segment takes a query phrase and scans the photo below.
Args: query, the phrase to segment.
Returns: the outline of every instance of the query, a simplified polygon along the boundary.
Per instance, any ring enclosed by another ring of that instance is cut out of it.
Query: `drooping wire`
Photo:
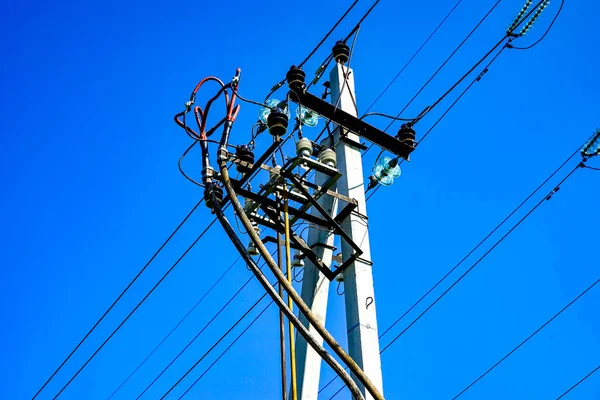
[[[504,361],[535,336],[576,302],[600,282],[600,279],[597,280],[587,287],[584,291],[579,294],[570,302],[545,322],[525,339],[522,341],[488,369],[478,377],[454,397],[453,400],[457,399],[483,378]]]
[[[95,351],[76,372],[54,397],[56,400],[62,393],[84,369],[100,351],[129,319],[139,308],[181,261],[204,236],[217,220],[215,217],[209,224],[176,261],[133,309],[102,343]]]
[[[211,364],[193,383],[178,399],[182,399],[188,392],[192,390],[195,385],[211,370],[213,366],[217,364],[219,361],[233,346],[253,325],[267,310],[273,303],[271,300],[266,306],[249,324],[230,344]]]
[[[560,15],[562,11],[564,4],[564,0],[561,0],[561,3],[557,13],[544,33],[539,39],[530,45],[525,47],[513,47],[514,49],[521,50],[525,50],[533,48],[545,38],[552,28],[554,24]]]
[[[566,391],[558,397],[557,396],[557,400],[563,399],[562,398],[573,390],[600,369],[600,365],[593,370],[572,386]]]
[[[137,397],[138,400],[151,388],[154,384],[181,356],[202,334],[221,314],[237,297],[250,283],[253,279],[253,276],[250,276],[245,282],[227,301],[216,313],[199,331],[184,347],[167,365],[145,388]],[[238,259],[241,259],[241,255]]]
[[[169,338],[187,319],[213,290],[224,278],[241,259],[239,256],[223,273],[202,296],[188,311],[170,331],[157,345],[143,360],[112,393],[106,400],[110,400],[135,374],[148,360]]]
[[[117,304],[125,294],[133,285],[164,248],[187,221],[197,208],[202,204],[203,200],[199,200],[192,208],[175,229],[152,256],[142,268],[113,302],[86,334],[52,374],[40,388],[33,397],[34,400],[63,367],[80,347],[100,324]]]

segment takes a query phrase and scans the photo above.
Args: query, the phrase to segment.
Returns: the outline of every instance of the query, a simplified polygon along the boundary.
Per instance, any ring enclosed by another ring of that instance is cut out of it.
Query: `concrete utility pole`
[[[341,227],[362,250],[364,254],[343,271],[345,290],[345,301],[349,354],[379,390],[383,394],[382,376],[373,281],[365,197],[361,153],[359,145],[360,137],[350,132],[342,132],[338,127],[334,135],[336,144],[337,166],[342,176],[337,183],[337,192],[356,200],[359,207],[342,222]],[[299,340],[297,351],[299,396],[301,400],[316,400],[318,396],[321,359],[303,340]],[[315,266],[307,262],[305,269],[302,290],[302,298],[324,325],[327,309],[327,300],[330,282],[320,273]],[[338,62],[330,74],[331,92],[331,102],[347,113],[357,116],[354,89],[354,76],[351,70]],[[309,231],[309,245],[318,245],[325,265],[331,265],[333,235],[313,228]],[[330,196],[323,196],[324,208],[335,213],[335,205]],[[342,252],[344,261],[352,254],[353,248],[342,240]],[[366,399],[372,399],[369,393],[359,384]],[[343,141],[339,140],[343,134],[347,138]],[[322,179],[317,172],[315,180]]]

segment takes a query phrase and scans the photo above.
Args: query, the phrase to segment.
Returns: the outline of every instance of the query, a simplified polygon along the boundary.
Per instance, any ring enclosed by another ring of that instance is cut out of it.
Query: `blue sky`
[[[201,196],[201,191],[178,174],[176,162],[190,141],[172,121],[198,80],[211,74],[228,81],[239,66],[242,70],[241,92],[247,97],[261,100],[292,64],[302,60],[351,2],[179,2],[19,2],[5,1],[0,30],[3,128],[1,137],[3,278],[0,282],[0,316],[3,340],[0,345],[0,383],[3,399],[30,398]],[[566,3],[563,13],[546,39],[530,51],[507,51],[421,145],[394,185],[379,191],[368,203],[379,323],[382,332],[598,128],[598,4],[588,0]],[[599,193],[600,172],[581,170],[383,355],[384,391],[388,399],[449,399],[598,278],[597,227],[593,218]],[[66,399],[105,399],[238,256],[222,230],[217,224],[60,397]],[[465,394],[463,399],[554,399],[600,363],[600,326],[597,315],[600,288],[591,291],[523,348]],[[401,2],[383,0],[361,28],[352,62],[359,110],[365,110],[450,9],[455,1]],[[207,399],[277,398],[279,394],[277,314],[273,306],[196,386],[189,397]],[[373,110],[396,114],[492,5],[493,1],[464,0],[448,22]],[[200,208],[122,301],[39,398],[50,399],[211,220],[209,210]],[[115,398],[130,399],[137,395],[251,274],[239,263],[191,317]],[[499,39],[523,2],[504,0],[481,28],[407,111],[412,116],[431,103]],[[158,398],[263,292],[253,281],[183,357],[154,385],[145,398]],[[363,1],[304,69],[311,75],[336,40],[345,35],[371,3]],[[345,343],[343,300],[332,291],[327,328]],[[231,141],[246,142],[258,108],[243,104]],[[571,399],[600,399],[600,376],[596,374],[569,395]],[[555,0],[528,36],[519,41],[524,46],[540,36],[559,6]],[[427,130],[458,93],[453,94],[417,126],[417,136]],[[177,393],[188,387],[217,355],[217,351],[198,367]],[[419,308],[380,342],[383,346],[423,309]],[[365,158],[365,170],[372,166],[374,153]],[[199,165],[192,158],[187,165],[192,172]],[[388,121],[373,119],[372,123],[383,128]],[[322,381],[334,375],[324,367]]]

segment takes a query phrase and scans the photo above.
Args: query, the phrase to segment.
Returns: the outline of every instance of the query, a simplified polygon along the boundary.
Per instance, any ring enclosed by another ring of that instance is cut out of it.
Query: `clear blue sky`
[[[180,2],[136,1],[22,2],[4,1],[0,30],[2,93],[0,146],[2,247],[0,377],[1,399],[29,399],[201,196],[201,192],[178,173],[176,162],[190,141],[172,121],[197,81],[210,74],[228,80],[239,66],[243,72],[241,91],[246,97],[261,99],[292,65],[303,59],[351,1],[257,2]],[[598,127],[599,99],[597,1],[569,1],[549,37],[531,51],[507,51],[419,148],[394,185],[379,191],[368,203],[380,332],[386,328],[469,250]],[[581,170],[447,296],[383,355],[385,395],[390,399],[449,399],[599,277],[597,212],[600,172]],[[69,399],[105,399],[236,257],[235,250],[217,224],[60,398]],[[600,363],[599,291],[597,287],[465,395],[464,399],[553,399]],[[451,7],[455,1],[416,2],[383,0],[361,28],[353,59],[359,109],[364,111]],[[188,397],[206,399],[276,399],[279,395],[277,312],[273,307],[198,384]],[[396,114],[495,1],[464,0],[451,19],[374,109]],[[49,400],[211,219],[208,210],[202,207],[97,331],[39,398]],[[133,399],[251,274],[240,263],[176,334],[121,391],[117,399]],[[504,0],[473,38],[406,113],[413,116],[432,101],[496,42],[523,4],[522,0]],[[263,291],[254,281],[144,398],[157,399]],[[364,0],[306,68],[310,74],[371,3]],[[332,290],[328,329],[344,343],[345,322],[341,298]],[[246,142],[258,109],[244,104],[233,134],[236,143]],[[570,399],[600,399],[600,372],[571,394]],[[559,2],[554,0],[522,45],[538,38],[556,11]],[[456,94],[417,126],[417,134],[425,132]],[[191,375],[195,380],[220,351],[215,352]],[[321,380],[327,381],[333,373],[324,367]],[[396,334],[407,324],[411,317],[394,328]],[[374,153],[365,160],[366,170],[372,165]],[[387,121],[371,120],[382,128]]]

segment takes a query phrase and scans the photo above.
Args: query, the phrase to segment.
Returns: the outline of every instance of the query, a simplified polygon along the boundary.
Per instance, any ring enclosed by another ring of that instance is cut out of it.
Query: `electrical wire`
[[[200,358],[200,359],[196,361],[194,365],[187,370],[184,374],[166,393],[161,396],[161,400],[167,397],[188,375],[199,365],[201,361],[215,349],[221,341],[225,339],[246,316],[266,297],[267,293],[265,293],[224,333]]]
[[[528,46],[524,47],[513,47],[514,49],[519,50],[526,50],[530,49],[534,47],[544,39],[550,31],[556,21],[560,15],[562,11],[564,4],[564,0],[561,0],[561,3],[559,9],[557,13],[551,22],[549,26],[542,36],[542,37],[532,44]]]
[[[253,279],[253,276],[250,276],[245,282],[228,300],[216,313],[184,347],[169,363],[145,388],[137,397],[136,400],[139,400],[154,384],[179,358],[202,334],[221,314],[237,297],[247,286]]]
[[[452,14],[460,4],[464,0],[459,0],[437,26],[434,30],[411,57],[404,65],[389,83],[370,105],[361,119],[364,118],[390,88],[401,75],[404,71],[412,62],[443,25],[446,21]]]
[[[417,141],[416,146],[418,147],[423,141],[437,126],[445,117],[456,105],[463,97],[473,86],[475,83],[480,81],[484,75],[488,72],[490,67],[497,59],[505,48],[504,46],[490,61],[482,70],[480,74],[472,81],[436,121],[424,135]],[[367,196],[366,200],[368,200],[383,186],[378,183],[374,190]],[[378,155],[376,159],[378,160],[383,153],[383,149]],[[400,166],[404,161],[404,159],[400,159],[398,163]],[[365,192],[369,192],[373,187],[369,187]]]
[[[492,366],[483,373],[472,382],[454,397],[453,396],[453,400],[457,399],[488,374],[525,344],[541,331],[548,325],[569,308],[583,296],[599,283],[600,283],[600,278],[587,287],[584,291],[579,294],[570,302],[545,322],[537,329],[525,339],[522,341],[515,347],[511,350]]]
[[[597,367],[589,373],[579,381],[572,386],[566,391],[558,397],[557,398],[556,400],[559,400],[569,393],[582,383],[600,369],[600,365]]]
[[[157,345],[144,359],[111,394],[106,400],[110,400],[135,374],[148,360],[168,339],[191,314],[223,279],[241,259],[239,256],[223,273],[202,296],[188,311],[170,331]]]
[[[395,326],[403,319],[456,270],[460,266],[494,234],[532,198],[537,193],[570,161],[581,151],[579,146],[574,152],[539,185],[509,214],[454,266],[412,305],[381,334],[379,335],[379,339],[383,338]],[[384,348],[381,351],[382,354],[386,349],[418,320],[454,286],[461,280],[497,246],[502,241],[542,203],[548,199],[546,195],[542,201],[535,206],[528,214],[509,230],[507,234],[498,241],[474,264],[447,290],[439,297],[416,319]],[[337,379],[334,377],[324,386],[319,390],[319,394],[327,387]],[[554,188],[559,187],[573,172],[582,166],[581,162],[562,182]],[[341,391],[341,389],[331,397],[331,399]]]
[[[410,100],[395,117],[399,117],[414,101],[433,80],[466,43],[497,7],[502,0],[497,0],[496,2],[480,20],[461,42],[445,60],[425,83]],[[476,64],[475,68],[494,50],[500,45],[498,43],[489,53]],[[391,128],[395,121],[391,121],[384,130],[384,132]],[[375,144],[371,144],[364,153],[365,155]],[[501,42],[503,42],[506,36],[504,36]]]
[[[560,181],[548,195],[544,197],[532,208],[504,235],[474,263],[456,280],[422,312],[403,330],[390,341],[381,351],[382,353],[391,346],[433,307],[478,265],[501,243],[537,209],[553,195],[563,183],[567,181],[580,167],[579,163],[575,168]]]
[[[379,336],[382,338],[405,317],[415,308],[431,293],[453,273],[457,269],[474,253],[484,244],[532,198],[570,161],[579,153],[579,146],[568,158],[545,179],[514,209],[498,224],[475,246],[456,264],[428,290],[397,319]]]
[[[333,26],[319,42],[315,47],[308,55],[298,66],[300,69],[310,59],[329,37],[357,4],[359,0],[355,0]],[[265,101],[279,89],[285,83],[286,79],[284,79],[275,85],[274,85],[268,95],[266,96]]]
[[[250,323],[232,342],[211,364],[193,383],[178,399],[182,399],[212,368],[233,346],[253,325],[267,310],[273,303],[271,300],[267,305]]]
[[[217,220],[215,217],[194,241],[160,279],[134,308],[103,342],[97,349],[85,362],[59,391],[53,399],[57,399],[60,395],[64,391],[92,360],[108,342],[138,309],[173,270],[179,263],[189,252],[202,238],[214,224]]]
[[[192,208],[175,229],[152,256],[125,288],[102,315],[92,327],[69,354],[62,362],[35,394],[32,399],[36,398],[63,367],[80,347],[87,339],[122,298],[159,254],[191,216],[203,201],[204,200],[199,200]]]

